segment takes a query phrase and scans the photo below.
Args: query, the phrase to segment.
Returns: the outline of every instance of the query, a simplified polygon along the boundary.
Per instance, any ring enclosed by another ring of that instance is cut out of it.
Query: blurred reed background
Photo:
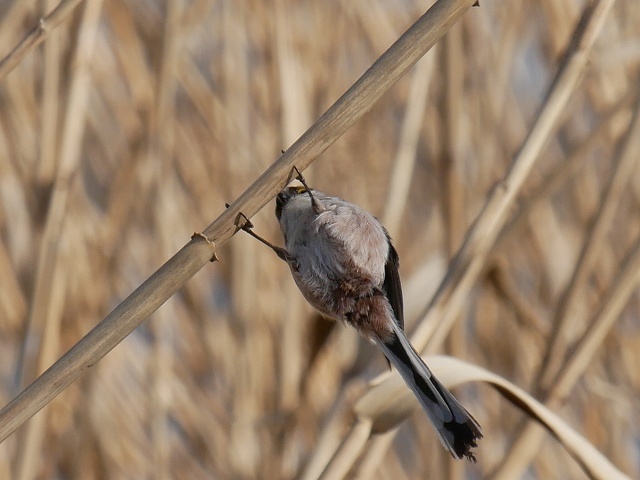
[[[0,83],[0,402],[4,405],[62,354],[187,241],[192,233],[203,229],[256,178],[429,6],[430,2],[366,0],[330,1],[86,0]],[[373,377],[387,369],[383,357],[350,329],[323,320],[306,305],[293,284],[286,266],[269,250],[241,233],[217,252],[221,262],[207,266],[151,318],[0,447],[0,478],[239,478],[313,478],[310,462],[321,448],[336,448],[354,421],[353,406]],[[506,225],[451,329],[428,351],[449,353],[501,375],[539,398],[553,398],[555,410],[620,469],[639,478],[640,306],[636,277],[624,272],[636,260],[640,234],[640,171],[631,115],[637,104],[640,51],[640,4],[635,0],[618,0],[605,18],[584,73],[527,180]],[[365,206],[387,224],[400,254],[409,332],[413,331],[466,233],[525,139],[555,75],[588,0],[542,0],[535,2],[481,0],[416,67],[304,174],[312,186]],[[420,409],[389,434],[390,446],[367,453],[375,468],[356,463],[349,476],[364,478],[510,478],[505,466],[515,458],[523,464],[524,478],[584,478],[578,463],[548,434],[516,442],[526,416],[488,387],[470,384],[456,392],[485,429],[476,465],[453,464]],[[0,55],[5,56],[57,1],[0,2]],[[578,363],[576,380],[552,394],[580,339],[593,333],[599,340]],[[252,219],[258,232],[280,244],[272,203]]]

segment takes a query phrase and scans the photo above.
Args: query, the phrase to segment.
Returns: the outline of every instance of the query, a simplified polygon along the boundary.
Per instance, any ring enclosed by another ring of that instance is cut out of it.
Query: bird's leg
[[[323,206],[314,196],[311,190],[308,186],[305,179],[300,171],[294,166],[293,168],[297,174],[296,179],[300,181],[309,195],[311,200],[313,211],[318,214],[326,209]]]
[[[288,263],[292,263],[294,260],[292,256],[288,253],[286,249],[274,245],[254,232],[252,223],[244,214],[240,212],[239,215],[243,221],[241,225],[237,224],[240,228],[251,236],[272,249],[276,254],[280,258]]]

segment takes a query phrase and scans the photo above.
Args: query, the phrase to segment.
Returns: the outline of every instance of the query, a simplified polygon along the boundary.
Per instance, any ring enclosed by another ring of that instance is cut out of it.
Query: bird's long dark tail
[[[377,342],[389,360],[396,368],[406,383],[416,396],[439,435],[441,442],[456,459],[465,457],[471,461],[476,462],[475,456],[471,449],[477,446],[476,440],[482,438],[481,427],[473,417],[437,379],[417,353],[399,327],[394,324],[394,335],[390,340]]]

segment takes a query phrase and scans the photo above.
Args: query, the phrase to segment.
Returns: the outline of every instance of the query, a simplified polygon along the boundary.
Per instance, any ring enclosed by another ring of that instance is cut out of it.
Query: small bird
[[[242,228],[252,236],[268,246],[288,264],[295,282],[303,295],[310,304],[325,315],[351,325],[362,335],[380,347],[387,359],[395,367],[419,401],[437,432],[444,447],[455,457],[476,461],[475,455],[471,450],[482,436],[480,424],[437,379],[412,346],[404,333],[403,301],[399,272],[399,257],[386,230],[374,216],[356,205],[309,188],[299,171],[295,169],[302,186],[285,188],[277,196],[275,213],[284,236],[285,248],[277,247],[256,234],[252,229],[253,225],[247,220]]]

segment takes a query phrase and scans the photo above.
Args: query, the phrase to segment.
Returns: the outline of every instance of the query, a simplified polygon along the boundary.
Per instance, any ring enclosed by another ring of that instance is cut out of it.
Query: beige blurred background
[[[0,83],[0,402],[2,406],[76,342],[187,241],[193,232],[203,230],[366,70],[385,49],[428,8],[430,2],[387,0],[310,1],[214,0],[168,1],[86,0]],[[38,479],[211,478],[302,478],[322,439],[338,444],[353,422],[352,407],[371,379],[386,369],[385,358],[348,328],[323,320],[304,303],[283,263],[267,249],[241,233],[217,252],[221,262],[208,265],[153,316],[0,447],[0,478]],[[409,333],[413,330],[464,236],[525,139],[557,71],[587,0],[502,1],[481,0],[415,68],[304,173],[311,186],[357,203],[374,213],[388,226],[400,255]],[[431,351],[457,356],[503,376],[542,399],[576,343],[611,302],[628,259],[640,240],[640,168],[632,162],[611,187],[637,98],[640,57],[640,4],[635,0],[618,0],[606,18],[586,69],[519,196],[509,222],[447,338]],[[633,283],[615,318],[556,412],[630,477],[640,477],[640,375],[640,299]],[[485,429],[476,465],[452,464],[422,412],[417,409],[381,455],[373,478],[488,478],[507,457],[525,416],[487,386],[469,385],[455,391]],[[0,56],[5,56],[57,1],[0,1]],[[523,478],[584,478],[584,473],[559,442],[546,435],[532,450]],[[281,241],[271,203],[253,219],[257,231],[280,245]],[[405,196],[391,196],[393,171],[408,178]],[[556,362],[543,368],[546,349],[553,343]]]

